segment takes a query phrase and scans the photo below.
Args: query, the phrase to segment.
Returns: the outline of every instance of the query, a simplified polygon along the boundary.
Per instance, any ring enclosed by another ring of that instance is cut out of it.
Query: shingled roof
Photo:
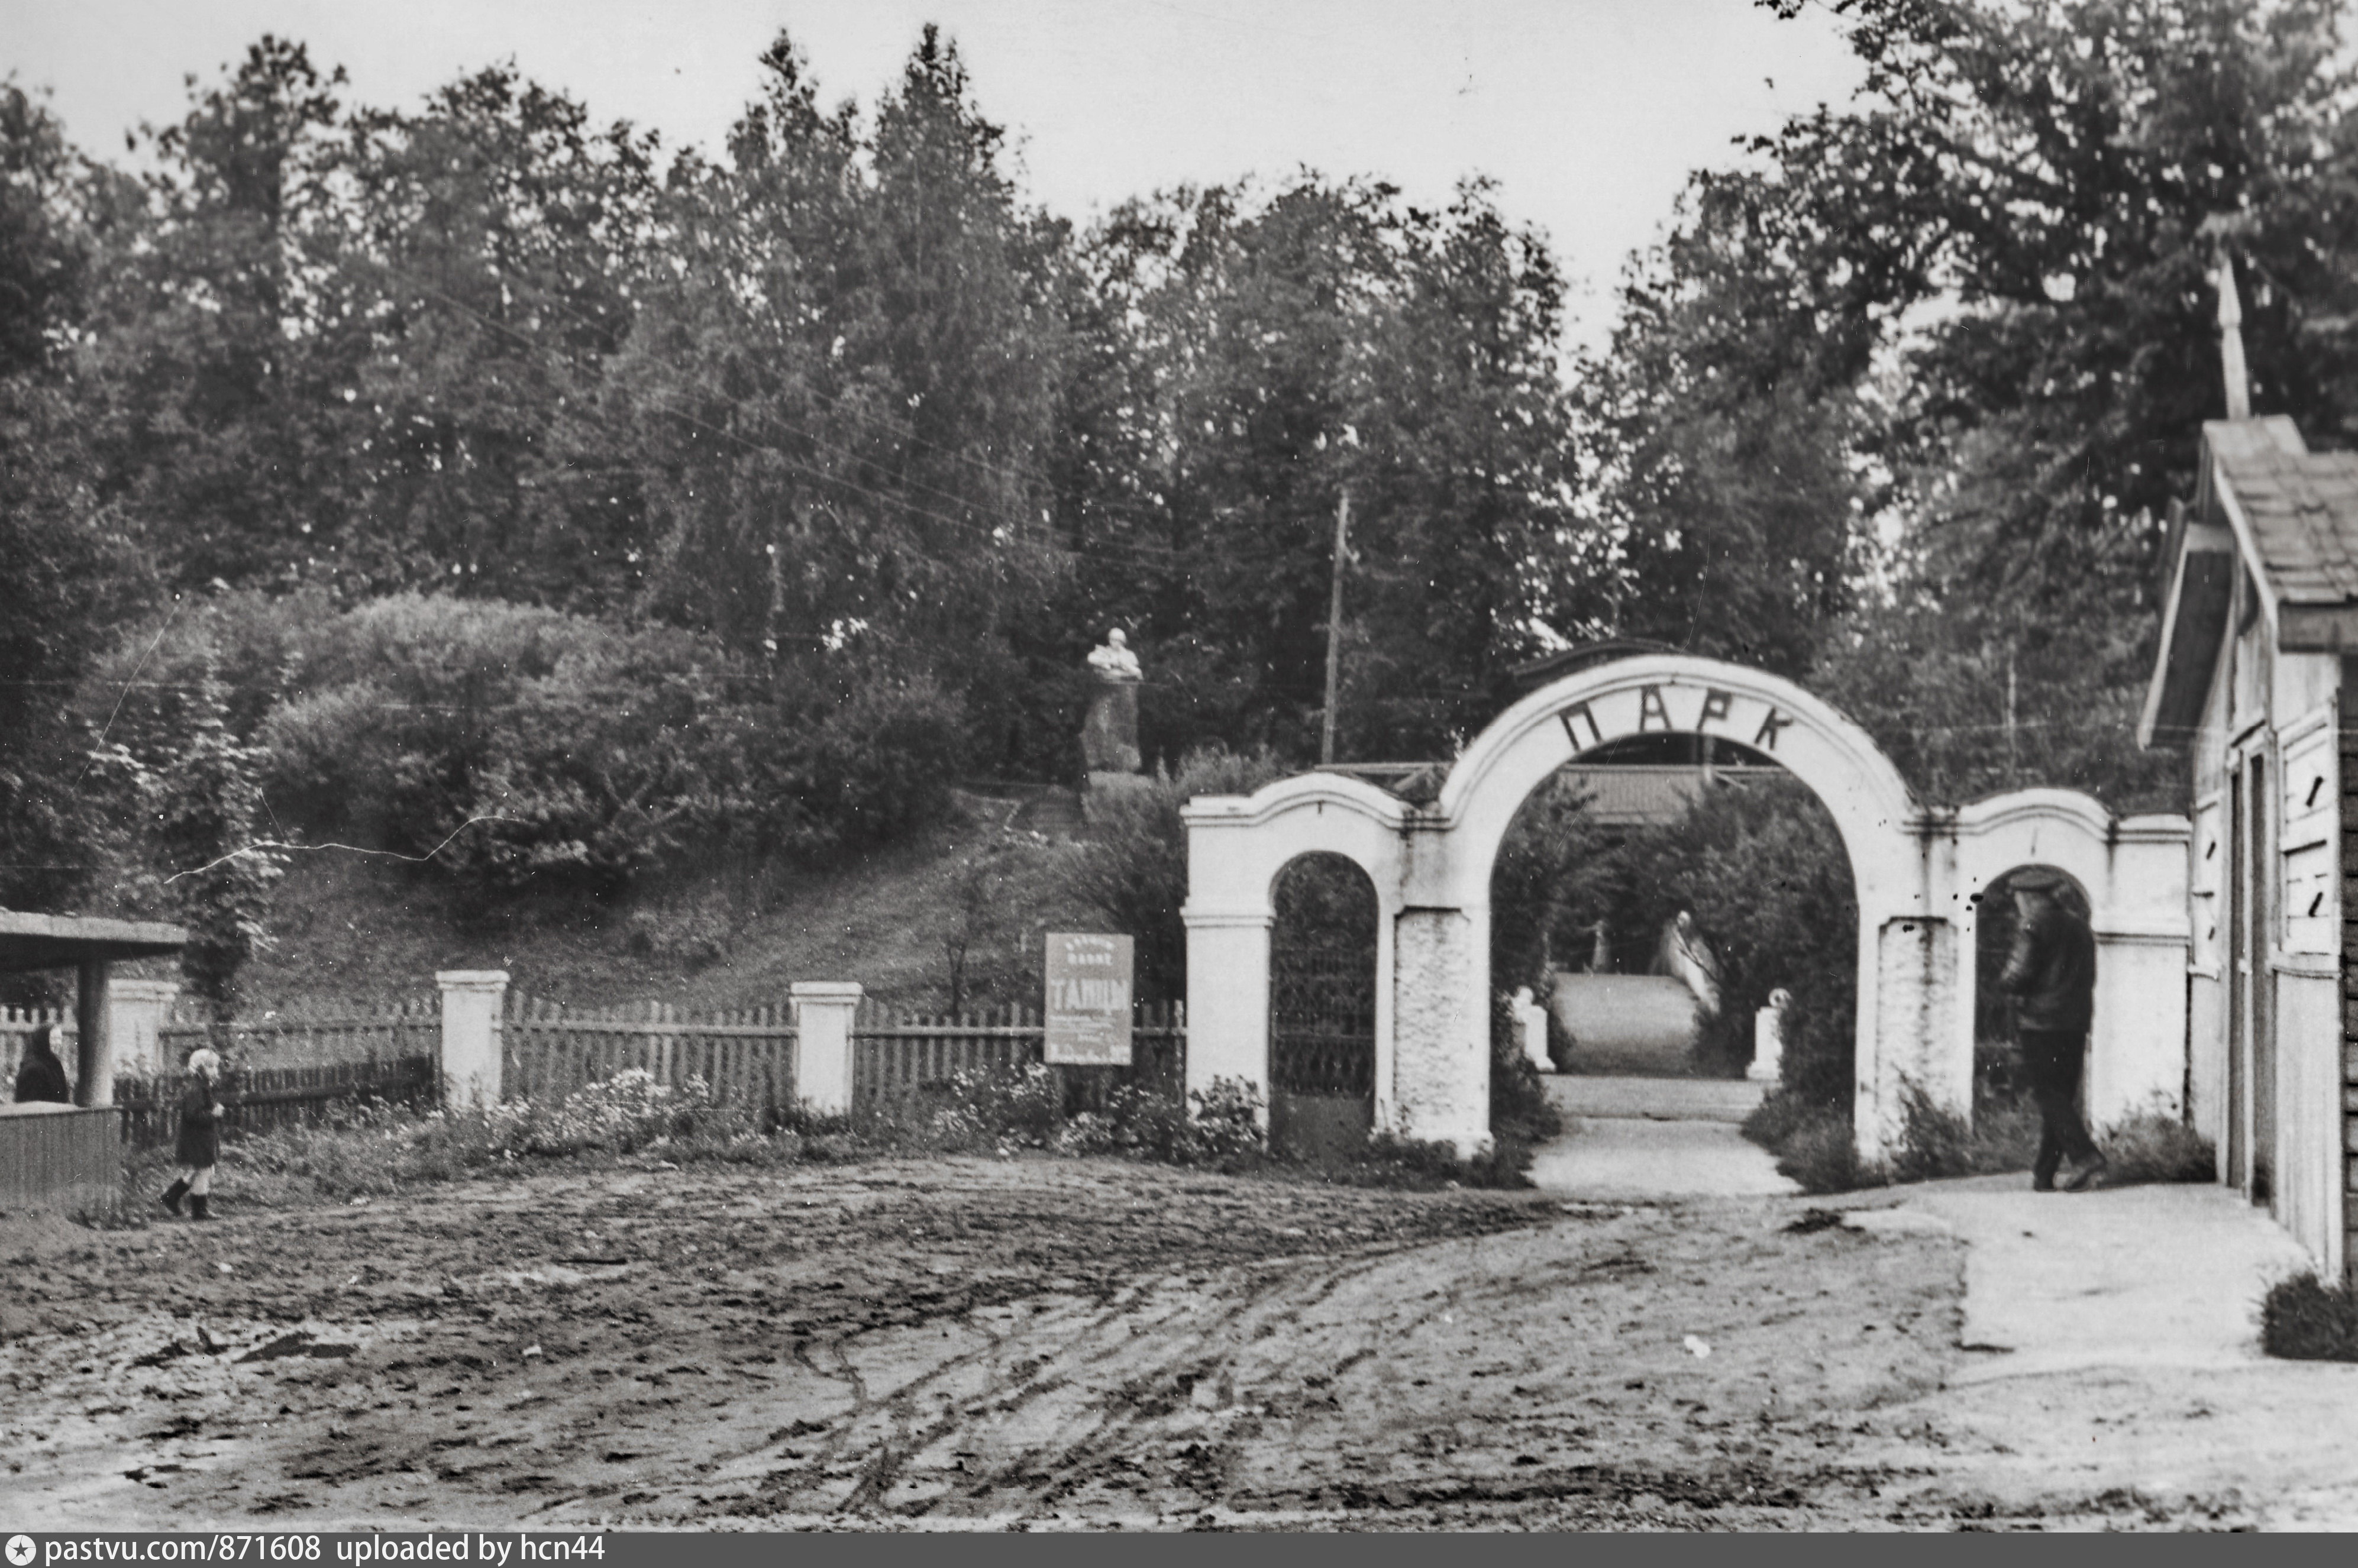
[[[2277,603],[2333,604],[2358,601],[2358,453],[2309,453],[2290,421],[2278,416],[2264,420],[2212,423],[2204,428],[2211,461],[2206,466],[2202,512],[2221,514],[2259,557],[2265,586]]]
[[[2200,718],[2233,604],[2234,578],[2246,574],[2274,628],[2278,649],[2290,652],[2358,651],[2358,453],[2311,453],[2290,418],[2276,416],[2206,422],[2198,498],[2176,537],[2163,632],[2139,732],[2141,744],[2184,743]]]

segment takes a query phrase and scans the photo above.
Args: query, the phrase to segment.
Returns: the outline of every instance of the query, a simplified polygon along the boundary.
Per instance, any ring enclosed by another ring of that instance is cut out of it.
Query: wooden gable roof
[[[2163,631],[2139,730],[2140,745],[2184,744],[2200,720],[2232,606],[2236,576],[2246,574],[2280,649],[2293,653],[2358,649],[2358,453],[2311,453],[2290,418],[2277,416],[2206,422],[2196,504],[2174,540]]]

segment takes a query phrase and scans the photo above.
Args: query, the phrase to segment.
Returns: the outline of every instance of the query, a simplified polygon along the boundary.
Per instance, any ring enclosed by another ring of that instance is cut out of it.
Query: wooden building
[[[2358,953],[2358,912],[2344,896],[2358,823],[2358,782],[2349,674],[2358,653],[2358,453],[2312,453],[2289,418],[2250,416],[2241,384],[2231,283],[2223,299],[2231,417],[2204,426],[2198,493],[2175,524],[2162,634],[2139,731],[2139,744],[2185,749],[2192,775],[2186,1093],[2192,1124],[2218,1146],[2220,1178],[2266,1206],[2331,1277],[2352,1268],[2358,1181],[2358,993],[2350,959]]]

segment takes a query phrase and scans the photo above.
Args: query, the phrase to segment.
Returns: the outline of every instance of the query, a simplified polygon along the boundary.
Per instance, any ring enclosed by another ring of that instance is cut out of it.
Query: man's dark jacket
[[[2095,967],[2094,944],[2088,924],[2050,898],[2036,902],[2028,917],[2018,924],[2012,949],[1997,986],[2017,999],[2018,1028],[2027,1031],[2085,1033],[2092,1020]]]

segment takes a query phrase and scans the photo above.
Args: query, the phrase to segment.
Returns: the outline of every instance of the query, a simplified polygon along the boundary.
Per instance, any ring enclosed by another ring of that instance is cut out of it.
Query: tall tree
[[[658,548],[651,601],[663,613],[716,632],[730,645],[820,673],[876,665],[932,671],[979,704],[1012,676],[1005,639],[1010,621],[1037,611],[1053,562],[1041,460],[1051,430],[1063,331],[1051,297],[1057,231],[1021,207],[998,163],[1001,132],[978,113],[955,48],[928,28],[895,92],[866,123],[850,103],[824,112],[805,62],[783,36],[764,57],[765,88],[733,129],[725,165],[684,159],[675,171],[664,213],[675,265],[654,282],[619,375],[635,412]]]
[[[369,326],[341,263],[348,232],[333,189],[341,70],[321,75],[302,46],[265,36],[223,81],[193,92],[190,111],[180,123],[146,134],[155,166],[143,206],[122,212],[107,234],[110,254],[92,314],[90,358],[107,392],[99,429],[108,492],[143,530],[168,579],[181,584],[277,580],[346,550],[367,554],[371,545],[355,523],[353,460],[363,449],[364,427],[352,407],[369,349]]]
[[[341,265],[372,338],[354,402],[369,427],[353,527],[374,546],[371,578],[381,586],[440,584],[471,593],[593,609],[627,603],[644,586],[645,503],[639,474],[612,440],[602,373],[632,330],[645,266],[655,242],[655,139],[622,123],[597,129],[584,106],[501,65],[463,77],[432,94],[422,113],[355,114],[347,144],[352,239]]]
[[[57,909],[77,902],[96,865],[92,797],[81,789],[83,736],[69,707],[75,686],[145,595],[144,573],[118,519],[101,501],[101,472],[88,438],[87,385],[75,377],[71,345],[84,327],[91,272],[97,249],[92,215],[107,207],[113,181],[78,158],[49,109],[11,82],[0,82],[0,579],[6,582],[7,608],[0,621],[0,907]]]
[[[1846,507],[1874,521],[1890,546],[1860,615],[1809,629],[1792,613],[1784,638],[1940,798],[1968,798],[2010,783],[2080,784],[2125,805],[2166,803],[2174,768],[2135,752],[2131,724],[2150,655],[2158,516],[2190,487],[2200,422],[2221,415],[2212,271],[2223,246],[2244,288],[2256,408],[2292,415],[2317,443],[2352,436],[2352,246],[2358,229],[2358,134],[2335,6],[2317,0],[2039,0],[2028,5],[1848,0],[1837,5],[1868,74],[1855,103],[1793,119],[1742,168],[1702,178],[1660,267],[1624,291],[1684,389],[1767,388],[1749,406],[1791,434],[1728,466],[1753,483],[1797,478],[1798,517],[1821,516],[1829,539]],[[1626,603],[1654,602],[1701,570],[1677,570],[1679,515],[1714,515],[1674,503],[1644,526],[1621,582]],[[1683,440],[1607,482],[1625,519],[1710,470],[1707,441]],[[1682,416],[1645,420],[1622,450],[1638,452]],[[1698,317],[1652,308],[1658,297],[1704,302]],[[1719,558],[1741,560],[1740,530]],[[1773,616],[1752,635],[1779,640]]]
[[[1565,613],[1561,583],[1551,570],[1572,532],[1570,416],[1555,365],[1562,286],[1542,243],[1503,222],[1481,185],[1467,185],[1445,213],[1410,209],[1390,187],[1305,177],[1262,200],[1241,189],[1181,192],[1121,208],[1085,244],[1083,262],[1098,295],[1092,330],[1117,341],[1087,353],[1061,511],[1079,563],[1073,596],[1087,611],[1065,618],[1083,636],[1119,616],[1139,631],[1154,654],[1147,711],[1154,743],[1169,755],[1206,739],[1313,755],[1323,693],[1337,506],[1351,492],[1354,547],[1345,565],[1348,683],[1340,718],[1346,756],[1440,755],[1489,716],[1505,667],[1540,644],[1545,617]]]

